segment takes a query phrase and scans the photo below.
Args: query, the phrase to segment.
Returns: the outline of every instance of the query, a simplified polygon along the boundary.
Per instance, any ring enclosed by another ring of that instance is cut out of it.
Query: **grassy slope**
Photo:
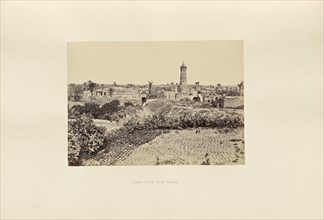
[[[202,108],[190,106],[184,106],[178,103],[168,100],[158,99],[160,100],[155,100],[147,104],[143,109],[147,109],[156,114],[161,114],[165,115],[169,117],[176,118],[184,114],[193,114],[197,113],[204,114],[230,114],[239,115],[243,118],[243,109],[222,109],[211,107],[206,107]]]

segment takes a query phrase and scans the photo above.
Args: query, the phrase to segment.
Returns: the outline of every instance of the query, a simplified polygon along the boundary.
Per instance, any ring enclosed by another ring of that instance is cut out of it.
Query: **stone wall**
[[[225,97],[224,106],[226,108],[231,108],[235,107],[234,108],[239,106],[243,106],[244,104],[244,100],[243,96],[227,96],[229,97]]]

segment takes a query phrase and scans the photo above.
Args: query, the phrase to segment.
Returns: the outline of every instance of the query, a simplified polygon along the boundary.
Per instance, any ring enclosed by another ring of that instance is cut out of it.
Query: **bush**
[[[124,103],[124,106],[127,107],[129,106],[134,107],[135,106],[132,102],[128,101]]]
[[[82,97],[83,93],[83,87],[82,85],[70,84],[68,86],[68,100],[75,101],[80,101]]]
[[[98,118],[98,117],[100,114],[99,109],[100,111],[100,105],[96,103],[88,102],[90,103],[85,103],[84,106],[84,110],[83,110],[84,112],[83,113],[92,115],[93,118]]]
[[[79,156],[81,148],[77,143],[76,139],[73,135],[69,134],[68,137],[68,161],[69,165],[79,165],[78,160],[79,162]]]
[[[125,127],[131,130],[140,130],[147,129],[145,130],[160,129],[172,129],[201,127],[222,128],[234,128],[243,127],[244,125],[243,119],[238,115],[226,115],[225,117],[222,115],[205,115],[198,113],[193,115],[187,114],[182,115],[178,118],[168,118],[163,115],[155,115],[147,117],[142,120],[137,118],[133,118],[124,124]]]
[[[129,115],[135,115],[137,110],[141,109],[140,108],[139,106],[135,106],[134,104],[130,102],[126,102],[124,106],[119,106],[119,101],[117,100],[113,100],[112,102],[106,103],[100,107],[100,105],[96,103],[85,103],[85,105],[77,105],[73,106],[69,109],[68,110],[68,118],[73,119],[74,119],[84,114],[88,114],[92,116],[93,118],[97,119],[101,119],[113,121],[117,121],[118,122],[119,120],[124,118]]]
[[[74,119],[81,115],[85,113],[84,108],[84,106],[79,105],[76,105],[72,106],[72,107],[68,109],[68,118],[73,119]]]
[[[105,103],[100,109],[98,114],[98,118],[108,120],[112,120],[112,115],[119,111],[119,102],[118,100],[114,100],[108,103]]]
[[[80,154],[86,154],[91,155],[97,152],[102,148],[104,144],[105,138],[104,133],[105,135],[106,128],[102,127],[97,127],[94,123],[90,115],[83,115],[74,120],[68,122],[68,141],[69,145],[68,152],[68,157],[69,165],[77,165]]]
[[[84,114],[86,114],[90,115],[95,118],[98,118],[100,114],[99,109],[100,111],[100,105],[96,103],[93,103],[89,102],[91,103],[86,103],[83,105],[75,105],[71,107],[68,111],[68,117],[71,118],[76,118]]]

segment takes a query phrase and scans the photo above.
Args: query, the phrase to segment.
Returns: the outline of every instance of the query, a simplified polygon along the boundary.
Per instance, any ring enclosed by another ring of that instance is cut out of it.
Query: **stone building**
[[[188,86],[187,79],[187,75],[186,70],[187,72],[187,67],[184,62],[183,62],[181,66],[180,67],[180,82],[178,86],[178,91],[179,93],[188,94],[190,93],[190,87]]]

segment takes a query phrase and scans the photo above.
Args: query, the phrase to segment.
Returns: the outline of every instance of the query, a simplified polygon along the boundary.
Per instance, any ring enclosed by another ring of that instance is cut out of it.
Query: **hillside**
[[[190,105],[186,105],[184,106],[180,104],[182,103],[172,101],[170,100],[158,99],[152,101],[148,103],[143,108],[144,110],[149,111],[154,114],[161,114],[171,118],[176,118],[182,115],[186,114],[193,115],[198,113],[199,114],[205,115],[212,114],[219,114],[223,115],[227,114],[234,115],[238,115],[243,118],[243,110],[241,109],[222,109],[211,107],[200,107],[196,105],[198,104]]]

